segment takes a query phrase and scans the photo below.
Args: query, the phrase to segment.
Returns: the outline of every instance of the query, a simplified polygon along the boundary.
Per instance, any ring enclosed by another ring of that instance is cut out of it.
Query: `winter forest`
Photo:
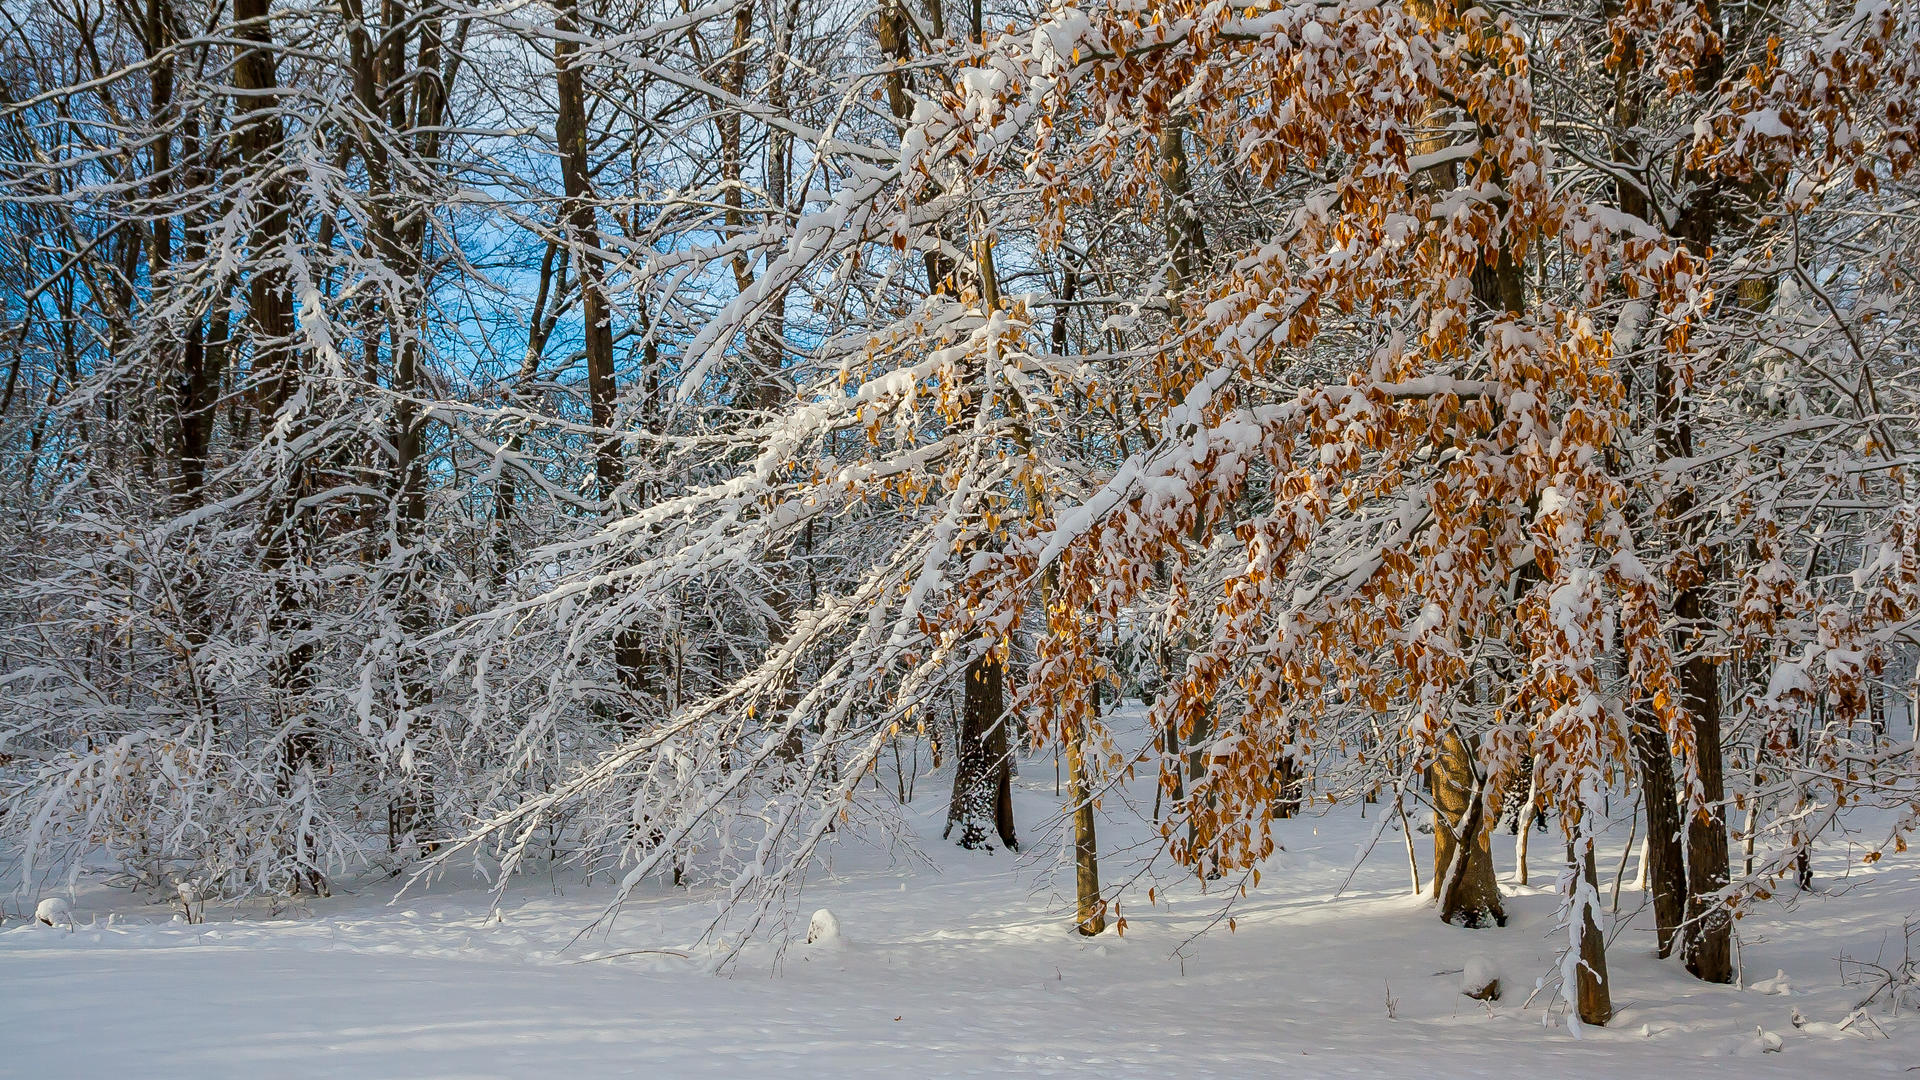
[[[666,1043],[604,1048],[578,1068],[766,1075],[807,1065],[805,1043],[857,1074],[917,1047],[922,1075],[978,1066],[1167,1075],[1118,1015],[1174,1008],[1162,1048],[1201,1074],[1369,1075],[1474,1068],[1708,1069],[1703,1053],[1856,1076],[1920,1061],[1920,748],[1920,4],[1907,0],[405,0],[0,0],[0,991],[34,1075],[61,1075],[75,1010],[160,1032],[183,1002],[258,978],[352,999],[396,1024],[438,1002],[361,997],[366,986],[465,950],[488,965],[425,978],[449,997],[570,993],[631,1025],[669,1014],[694,1027],[745,1009],[811,1009],[807,1040],[740,1027],[720,1058],[671,1058]],[[428,1060],[367,1035],[354,1075],[425,1075]],[[168,1069],[237,1076],[260,1057],[196,1058],[176,1046]],[[908,1032],[914,1007],[952,1014],[938,1037]],[[595,1035],[523,1020],[570,1054]],[[284,1004],[257,1026],[323,1023]],[[529,968],[583,980],[527,991]]]

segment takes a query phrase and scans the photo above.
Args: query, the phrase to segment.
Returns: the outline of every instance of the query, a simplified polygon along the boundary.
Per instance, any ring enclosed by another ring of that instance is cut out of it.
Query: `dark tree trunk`
[[[909,92],[912,85],[907,65],[911,58],[914,30],[913,21],[901,0],[884,0],[880,7],[876,23],[877,42],[883,54],[897,63],[885,78],[885,89],[890,111],[897,121],[905,123],[911,120],[912,102]],[[956,292],[954,279],[955,263],[942,249],[934,248],[924,252],[923,259],[929,293]],[[926,15],[937,36],[944,36],[944,14],[937,0],[930,0]],[[931,183],[925,183],[913,197],[918,201],[924,201],[939,193]],[[943,224],[938,226],[938,235],[951,242],[952,238]]]
[[[1685,955],[1687,969],[1703,981],[1725,984],[1734,981],[1731,912],[1718,894],[1728,884],[1729,859],[1720,746],[1720,710],[1718,673],[1711,659],[1697,656],[1687,659],[1680,673],[1682,691],[1693,720],[1704,806],[1690,817],[1687,830],[1688,898],[1688,930]],[[1685,622],[1699,618],[1698,600],[1693,590],[1687,590],[1675,604],[1675,615]]]
[[[970,662],[966,673],[961,732],[956,757],[956,772],[945,835],[951,837],[958,828],[957,842],[965,849],[991,848],[994,836],[1008,850],[1017,850],[1011,796],[1011,762],[1004,704],[1004,662],[994,650]]]
[[[559,147],[567,231],[573,251],[572,261],[581,291],[590,418],[595,429],[594,460],[597,494],[607,504],[609,514],[619,514],[619,489],[626,476],[621,437],[615,432],[617,393],[611,307],[606,293],[605,271],[592,192],[586,107],[585,71],[576,42],[557,38],[552,46],[556,70],[557,108],[555,134]],[[616,675],[627,698],[618,708],[618,723],[624,736],[638,731],[641,700],[656,693],[652,672],[657,665],[640,628],[627,627],[617,631],[612,651]],[[556,7],[555,29],[567,35],[581,31],[577,0],[562,0]]]
[[[1275,796],[1272,806],[1272,816],[1276,818],[1291,818],[1299,812],[1303,801],[1304,778],[1296,758],[1290,753],[1283,753],[1274,766],[1273,785]],[[1374,796],[1370,793],[1367,798],[1368,803],[1374,801]]]
[[[1099,880],[1097,843],[1089,772],[1086,760],[1086,731],[1084,725],[1076,725],[1066,736],[1069,773],[1069,792],[1073,813],[1076,883],[1076,927],[1083,936],[1095,936],[1106,929],[1105,907]],[[1097,681],[1092,688],[1092,713],[1097,717],[1100,711],[1100,686]]]
[[[532,312],[528,323],[527,342],[514,392],[516,403],[525,407],[531,403],[530,387],[537,375],[546,344],[557,322],[558,311],[549,312],[549,298],[564,290],[566,271],[566,249],[550,240],[544,252]],[[523,424],[516,420],[514,429],[503,443],[509,460],[502,462],[494,490],[494,574],[496,582],[504,579],[514,563],[514,550],[511,535],[517,500],[517,458],[523,444]]]
[[[1178,122],[1168,122],[1160,134],[1157,149],[1157,167],[1168,202],[1164,224],[1164,235],[1170,258],[1169,265],[1168,292],[1172,294],[1183,292],[1210,259],[1202,222],[1193,204],[1189,161],[1184,142],[1183,128]]]
[[[1582,1023],[1597,1026],[1606,1025],[1613,1017],[1605,949],[1605,941],[1590,908],[1583,908],[1580,947],[1580,964],[1576,981],[1576,1011]],[[1581,860],[1581,871],[1586,887],[1597,903],[1598,885],[1593,851],[1589,847]],[[1569,860],[1575,859],[1575,852],[1569,847]]]
[[[1733,980],[1730,913],[1717,895],[1729,880],[1721,743],[1721,702],[1717,662],[1703,651],[1707,579],[1714,561],[1700,538],[1705,526],[1691,517],[1697,501],[1693,489],[1682,487],[1667,500],[1670,537],[1680,557],[1697,559],[1698,565],[1681,570],[1687,577],[1676,591],[1672,606],[1675,653],[1683,658],[1677,675],[1682,702],[1693,721],[1697,771],[1702,790],[1703,807],[1689,815],[1686,840],[1688,883],[1686,938],[1683,952],[1688,970],[1704,981],[1727,984]],[[1657,457],[1662,461],[1690,458],[1693,452],[1689,408],[1681,376],[1663,356],[1656,365]],[[1696,220],[1681,221],[1682,234],[1703,253],[1711,233],[1711,209],[1700,208]]]
[[[1721,741],[1722,702],[1718,664],[1706,640],[1708,588],[1717,558],[1706,542],[1707,523],[1691,518],[1697,500],[1693,488],[1684,486],[1667,501],[1675,552],[1697,561],[1677,583],[1673,604],[1676,652],[1684,657],[1678,679],[1683,702],[1693,719],[1703,808],[1689,817],[1687,834],[1688,920],[1684,953],[1688,970],[1706,982],[1729,983],[1734,978],[1731,912],[1720,894],[1730,880]],[[1692,165],[1683,170],[1691,195],[1672,231],[1705,266],[1727,234],[1751,226],[1755,198],[1771,182],[1764,168],[1745,180]],[[1686,396],[1691,380],[1673,369],[1663,353],[1656,372],[1657,456],[1660,461],[1692,458],[1691,403]],[[1693,93],[1703,101],[1718,93],[1729,51],[1759,44],[1765,20],[1738,16],[1725,20],[1727,38],[1723,47],[1706,52],[1695,69]],[[1767,276],[1748,279],[1732,291],[1731,302],[1758,312],[1770,303],[1777,279]],[[1720,0],[1704,0],[1701,15],[1712,25],[1723,25]]]
[[[232,0],[235,34],[241,42],[233,67],[237,117],[235,139],[244,168],[262,180],[251,241],[255,262],[248,279],[248,306],[254,403],[265,431],[293,398],[301,380],[291,289],[279,253],[291,231],[292,195],[275,159],[285,140],[270,23],[270,0]],[[285,583],[284,571],[296,561],[296,532],[304,526],[296,507],[303,492],[305,470],[297,459],[268,500],[258,536],[264,572],[279,584],[268,622],[268,638],[286,648],[276,672],[287,733],[276,783],[283,797],[316,782],[319,740],[303,713],[310,682],[311,645],[298,641],[304,626],[299,595]],[[323,894],[327,887],[319,869],[316,838],[301,825],[294,840],[295,881]]]
[[[620,440],[613,431],[616,391],[610,306],[605,293],[605,271],[592,200],[583,66],[577,59],[579,45],[562,37],[553,41],[557,97],[556,137],[559,147],[567,226],[581,291],[590,417],[595,430],[594,464],[599,498],[612,500],[622,479]],[[562,0],[556,7],[555,29],[564,35],[580,32],[576,0]]]
[[[1630,710],[1630,736],[1643,793],[1647,832],[1645,856],[1648,862],[1647,879],[1656,921],[1658,956],[1669,957],[1685,916],[1686,874],[1681,844],[1681,823],[1677,805],[1669,741],[1657,718],[1641,702]]]
[[[1216,805],[1216,797],[1211,786],[1206,783],[1210,767],[1206,748],[1213,738],[1214,718],[1210,706],[1201,710],[1192,723],[1187,741],[1186,760],[1187,790],[1194,793],[1209,807]],[[1202,852],[1200,828],[1193,813],[1188,814],[1188,850],[1193,854],[1195,867],[1207,880],[1222,877],[1223,871],[1215,849]]]

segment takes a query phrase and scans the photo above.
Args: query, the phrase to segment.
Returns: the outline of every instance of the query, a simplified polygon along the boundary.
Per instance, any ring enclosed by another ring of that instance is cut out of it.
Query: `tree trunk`
[[[594,457],[596,489],[610,516],[620,513],[619,490],[625,475],[621,436],[615,431],[617,394],[611,310],[605,287],[605,270],[592,194],[586,111],[585,74],[576,43],[558,36],[553,43],[557,100],[555,135],[559,145],[567,227],[576,277],[581,291],[590,419],[595,430]],[[639,727],[639,701],[657,692],[650,671],[656,665],[641,630],[630,626],[617,630],[612,650],[616,675],[626,699],[619,707],[617,723],[623,738],[633,735]],[[558,0],[554,28],[562,34],[579,33],[578,0]]]
[[[1010,791],[1011,767],[1004,711],[1004,663],[996,649],[991,649],[970,663],[966,671],[961,730],[956,755],[956,772],[945,837],[959,829],[957,841],[962,848],[991,850],[993,835],[1009,850],[1017,850]]]
[[[605,272],[591,192],[591,175],[587,139],[583,66],[577,62],[578,44],[562,36],[553,42],[557,90],[556,139],[559,145],[566,217],[582,299],[590,417],[595,430],[595,475],[600,499],[612,500],[622,479],[619,436],[613,431],[616,396],[612,329],[604,282]],[[577,0],[558,0],[554,27],[563,36],[579,32]]]
[[[1515,883],[1523,886],[1529,884],[1529,873],[1528,858],[1533,819],[1535,815],[1538,796],[1537,778],[1530,779],[1526,799],[1518,814],[1518,827],[1515,831],[1516,839],[1516,862]]]
[[[248,318],[252,348],[253,403],[261,417],[263,433],[293,398],[301,380],[291,289],[278,254],[291,233],[292,194],[275,158],[285,141],[270,23],[270,0],[232,0],[235,34],[241,42],[233,68],[237,112],[236,139],[244,169],[262,179],[250,245],[254,260],[248,280]],[[268,639],[288,646],[276,665],[285,734],[275,787],[286,798],[305,788],[304,798],[312,799],[320,739],[302,712],[311,682],[311,644],[299,642],[301,597],[287,585],[284,572],[296,561],[295,533],[305,525],[297,508],[304,486],[304,465],[296,459],[267,502],[258,536],[263,569],[277,592],[268,611]],[[315,838],[303,824],[294,839],[295,888],[304,883],[320,894],[328,890],[319,869]]]
[[[1629,709],[1629,731],[1643,794],[1647,832],[1641,869],[1654,909],[1657,934],[1657,955],[1664,958],[1670,955],[1685,914],[1685,865],[1681,848],[1681,826],[1677,809],[1669,743],[1664,729],[1642,702]]]
[[[1098,856],[1091,788],[1086,759],[1086,731],[1084,725],[1076,725],[1071,732],[1066,733],[1070,796],[1073,812],[1076,883],[1076,927],[1083,936],[1095,936],[1106,928],[1105,907],[1099,880]],[[1096,717],[1099,713],[1100,687],[1097,681],[1092,688],[1093,712]]]
[[[1721,707],[1718,664],[1704,650],[1705,590],[1713,559],[1700,543],[1703,525],[1689,517],[1697,501],[1692,488],[1683,486],[1667,500],[1670,536],[1676,551],[1697,558],[1701,564],[1683,571],[1691,577],[1676,590],[1672,606],[1675,653],[1683,658],[1677,678],[1682,702],[1692,719],[1702,806],[1688,817],[1686,840],[1688,886],[1685,955],[1687,969],[1705,982],[1732,982],[1731,915],[1717,895],[1729,880],[1721,743]],[[1693,456],[1689,410],[1682,377],[1662,354],[1656,366],[1657,458],[1663,462]],[[1683,235],[1703,256],[1711,235],[1710,209],[1699,207],[1695,220],[1682,220]]]
[[[1168,293],[1178,296],[1194,281],[1209,257],[1203,225],[1193,203],[1189,162],[1184,143],[1183,125],[1171,119],[1160,133],[1157,149],[1157,166],[1167,202],[1164,224],[1165,240],[1169,253]]]
[[[291,194],[273,159],[284,143],[284,125],[279,113],[277,75],[269,24],[269,0],[232,0],[237,35],[245,44],[234,61],[234,83],[239,92],[238,142],[245,168],[263,178],[251,243],[256,264],[249,277],[248,317],[253,336],[253,358],[257,408],[268,420],[291,399],[299,378],[295,366],[293,301],[284,268],[277,263],[278,251],[290,232]]]
[[[1576,983],[1576,1011],[1582,1024],[1604,1026],[1613,1016],[1605,951],[1605,940],[1593,915],[1594,908],[1598,903],[1597,877],[1593,849],[1588,844],[1581,859],[1581,871],[1586,894],[1592,898],[1591,903],[1581,905],[1582,930],[1580,940],[1580,960]],[[1576,857],[1570,846],[1569,859]]]
[[[1688,931],[1685,955],[1687,969],[1704,982],[1723,983],[1733,982],[1732,914],[1718,894],[1729,882],[1729,857],[1720,748],[1720,706],[1717,667],[1709,658],[1696,656],[1685,661],[1680,674],[1681,690],[1693,717],[1703,806],[1689,818],[1687,834],[1688,898],[1687,905]],[[1701,617],[1695,590],[1686,590],[1674,608],[1678,619],[1691,621]]]
[[[903,124],[911,121],[910,75],[906,68],[912,53],[913,21],[900,0],[882,0],[876,24],[877,43],[883,54],[895,62],[885,77],[885,86],[889,109],[895,120]],[[956,292],[954,279],[955,263],[942,249],[934,248],[924,252],[923,261],[929,293]],[[927,7],[928,18],[937,35],[944,36],[944,16],[938,0],[929,0]],[[931,181],[921,185],[913,198],[924,202],[938,193]],[[935,235],[944,243],[952,239],[943,224],[937,224]]]
[[[1410,874],[1410,895],[1418,896],[1423,892],[1412,828],[1405,809],[1404,790],[1395,788],[1395,811],[1398,815],[1400,828],[1405,846]]]
[[[1483,784],[1471,747],[1451,730],[1441,740],[1439,755],[1429,771],[1435,808],[1433,893],[1445,922],[1476,928],[1506,923],[1490,848],[1491,822],[1486,818]]]
[[[1275,797],[1272,807],[1272,817],[1282,819],[1291,818],[1298,814],[1304,800],[1303,791],[1305,781],[1297,760],[1293,754],[1289,752],[1280,754],[1274,768],[1273,781]]]
[[[1187,782],[1187,790],[1201,797],[1205,804],[1212,805],[1215,798],[1211,785],[1206,784],[1210,769],[1208,747],[1213,738],[1214,719],[1210,707],[1199,711],[1191,726],[1186,745],[1185,761]],[[1223,872],[1215,851],[1201,852],[1199,826],[1191,812],[1188,816],[1188,849],[1194,856],[1196,869],[1207,879],[1219,878]]]
[[[564,290],[566,271],[565,249],[550,240],[544,252],[536,292],[527,330],[527,342],[514,392],[515,402],[524,408],[531,404],[528,388],[537,375],[546,344],[556,324],[558,314],[548,312],[549,298]],[[502,582],[513,566],[514,552],[511,534],[517,503],[517,478],[513,459],[517,458],[523,444],[523,421],[511,420],[513,428],[502,444],[503,453],[494,487],[493,517],[495,530],[493,542],[495,584]]]

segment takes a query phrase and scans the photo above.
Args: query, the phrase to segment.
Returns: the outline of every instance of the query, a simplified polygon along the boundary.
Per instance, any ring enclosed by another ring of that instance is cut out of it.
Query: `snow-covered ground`
[[[698,939],[714,913],[711,894],[650,884],[609,930],[575,936],[602,911],[607,885],[531,878],[509,889],[494,920],[488,890],[447,881],[395,901],[394,881],[343,882],[338,895],[285,911],[208,903],[203,926],[172,921],[171,909],[119,891],[83,887],[74,898],[75,932],[10,921],[0,931],[0,1077],[413,1077],[946,1076],[1545,1076],[1656,1077],[1909,1075],[1920,1062],[1920,1020],[1875,1006],[1851,1031],[1834,1031],[1866,989],[1843,983],[1836,957],[1899,959],[1903,919],[1920,909],[1920,859],[1893,856],[1871,869],[1838,843],[1821,853],[1817,893],[1759,908],[1740,925],[1746,988],[1699,985],[1674,961],[1657,961],[1630,868],[1610,960],[1618,1018],[1576,1040],[1545,992],[1525,1003],[1566,937],[1555,925],[1550,838],[1535,843],[1535,887],[1509,887],[1510,925],[1482,932],[1445,926],[1409,891],[1401,836],[1390,829],[1340,898],[1331,899],[1379,818],[1352,806],[1278,825],[1285,848],[1226,924],[1195,937],[1220,911],[1221,897],[1179,886],[1170,904],[1127,903],[1128,934],[1084,941],[1071,933],[1047,821],[1057,811],[1051,759],[1025,764],[1018,797],[1026,854],[968,854],[939,842],[941,785],[923,778],[913,820],[931,864],[843,841],[797,903],[789,948],[753,945],[722,976],[708,973],[713,946]],[[1484,1005],[1461,995],[1462,968],[1492,964],[1504,978],[1504,998]],[[809,914],[823,906],[837,915],[844,942],[803,945]],[[1123,828],[1106,821],[1107,877],[1127,872]],[[1502,875],[1512,870],[1512,839],[1500,834]],[[1621,834],[1602,872],[1609,892]]]

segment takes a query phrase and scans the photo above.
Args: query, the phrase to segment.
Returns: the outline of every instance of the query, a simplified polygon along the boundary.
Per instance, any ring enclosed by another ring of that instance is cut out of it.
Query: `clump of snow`
[[[1720,1055],[1746,1057],[1779,1052],[1784,1044],[1781,1036],[1756,1025],[1753,1034],[1732,1036],[1718,1040],[1710,1048],[1713,1053]]]
[[[1863,1014],[1857,1010],[1839,1023],[1809,1020],[1796,1008],[1792,1014],[1791,1022],[1793,1027],[1802,1034],[1831,1039],[1862,1038],[1868,1037],[1862,1025],[1855,1024]]]
[[[1473,999],[1487,1001],[1497,1000],[1501,997],[1500,972],[1497,963],[1487,956],[1477,954],[1467,960],[1463,972],[1461,984],[1462,993]]]
[[[828,909],[822,908],[814,912],[810,920],[806,943],[827,945],[844,943],[837,917]]]
[[[70,901],[60,897],[49,897],[40,901],[35,910],[35,921],[47,926],[64,926],[70,930],[74,929]]]
[[[1791,993],[1790,981],[1783,970],[1777,969],[1774,977],[1749,984],[1748,989],[1759,994],[1786,996]]]

